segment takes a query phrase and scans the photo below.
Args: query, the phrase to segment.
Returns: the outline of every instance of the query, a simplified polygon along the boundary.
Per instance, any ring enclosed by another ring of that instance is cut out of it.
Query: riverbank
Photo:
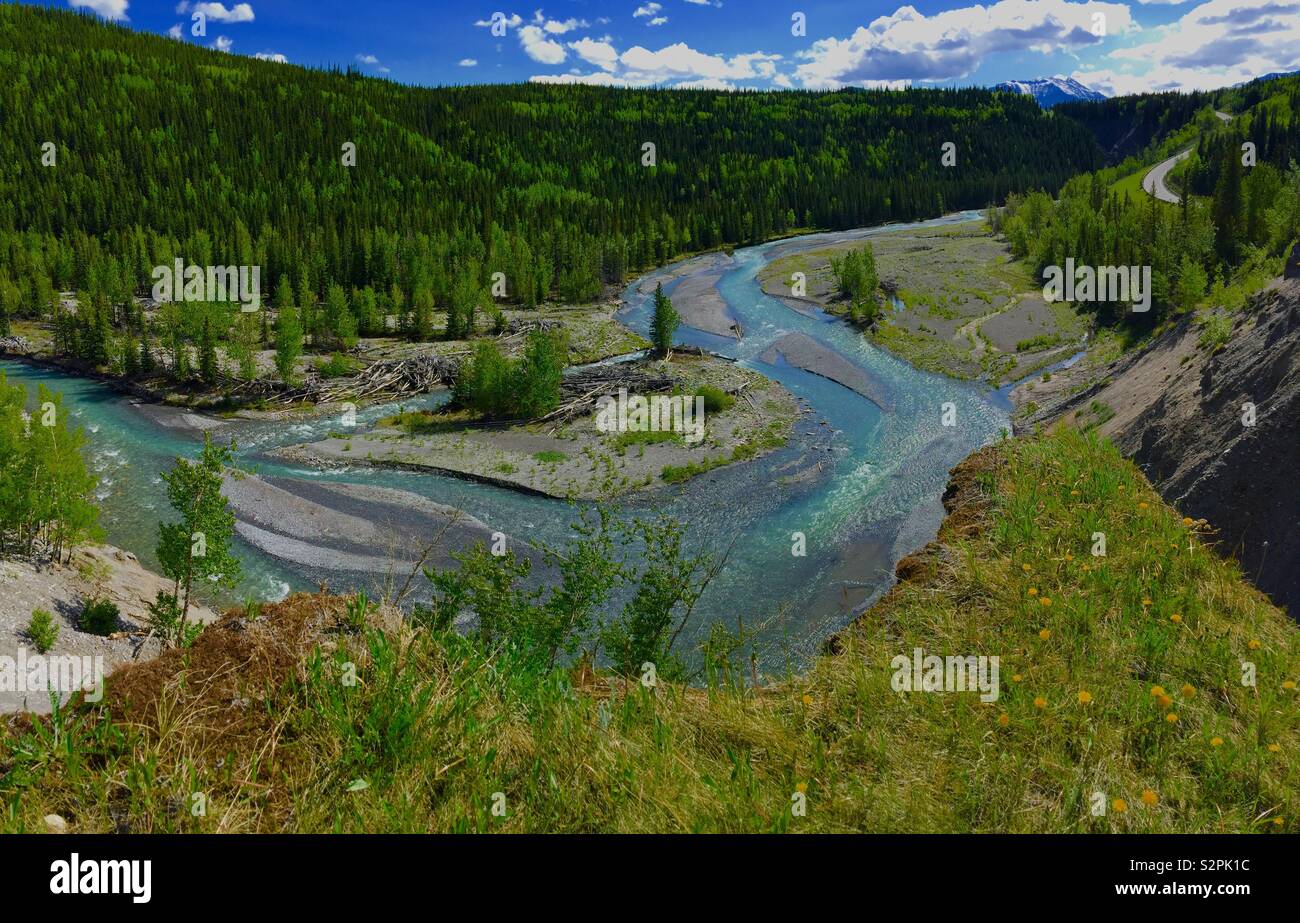
[[[1300,631],[1212,550],[1213,535],[1188,526],[1109,445],[1067,430],[1041,439],[1009,439],[974,455],[954,472],[945,523],[936,542],[908,560],[897,588],[800,674],[754,678],[740,657],[720,662],[707,689],[660,681],[651,686],[588,668],[556,667],[480,647],[477,638],[408,628],[389,610],[372,611],[359,635],[349,597],[301,593],[258,614],[232,611],[183,657],[175,652],[110,676],[103,707],[86,706],[63,721],[63,759],[24,762],[25,772],[0,776],[4,831],[43,830],[45,815],[58,814],[76,832],[447,832],[819,832],[1294,833],[1300,813],[1300,717],[1296,707]],[[995,681],[943,694],[899,691],[897,656],[910,663],[918,649],[925,655],[1001,658]],[[9,765],[37,746],[35,734],[21,726],[0,729],[0,762]],[[201,814],[168,809],[178,777],[223,808]],[[1089,554],[1090,522],[1108,523],[1109,555],[1101,560]],[[363,746],[360,734],[373,727],[402,728],[384,747]],[[500,817],[484,810],[484,772],[508,809]],[[351,668],[360,680],[340,696],[337,670]],[[135,796],[127,807],[114,795],[130,778]],[[1255,684],[1241,684],[1242,661],[1253,664]],[[637,766],[635,790],[625,785],[629,758]],[[170,716],[197,712],[205,721],[175,722]],[[121,734],[98,733],[105,716]],[[548,778],[576,780],[577,787],[546,784]]]
[[[868,340],[922,369],[965,380],[978,380],[996,386],[1023,378],[1078,351],[1090,325],[1071,305],[1046,302],[1029,269],[1013,258],[1007,245],[994,237],[980,220],[946,227],[882,233],[869,237],[883,290],[889,296],[878,319],[863,331]],[[758,274],[763,290],[800,312],[820,310],[839,316],[848,315],[848,302],[839,292],[829,262],[865,245],[857,238],[820,248],[791,253],[775,259]],[[803,273],[806,287],[802,295],[794,294],[794,273]]]
[[[153,658],[162,650],[159,640],[148,635],[146,625],[147,608],[160,591],[171,593],[173,582],[145,568],[133,554],[110,545],[87,544],[74,549],[68,562],[57,562],[45,557],[13,558],[0,561],[0,659],[17,658],[22,647],[30,658],[37,654],[36,642],[26,633],[34,610],[48,612],[59,632],[47,656],[100,658],[106,673],[124,665]],[[88,602],[105,601],[119,607],[118,628],[106,637],[80,630],[80,615]],[[0,688],[0,713],[23,711],[44,714],[52,709],[47,692],[23,691]],[[217,614],[203,605],[192,606],[188,618],[204,624],[216,621]],[[65,702],[71,693],[64,689],[61,698]]]
[[[370,429],[277,449],[273,457],[313,466],[362,465],[444,473],[553,498],[604,500],[681,481],[719,467],[756,458],[785,444],[801,408],[783,386],[750,369],[710,356],[679,353],[669,361],[645,360],[635,365],[674,381],[660,396],[691,398],[706,388],[725,396],[726,406],[705,411],[698,440],[692,433],[665,431],[604,431],[598,409],[565,420],[504,426],[483,425],[454,412],[428,411],[395,415]]]

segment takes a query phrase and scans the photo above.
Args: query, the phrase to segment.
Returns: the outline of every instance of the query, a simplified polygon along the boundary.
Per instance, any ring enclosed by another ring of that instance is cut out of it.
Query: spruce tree
[[[664,294],[661,283],[656,286],[650,332],[650,338],[656,351],[661,355],[668,355],[671,350],[676,330],[680,323],[680,317],[669,298]]]

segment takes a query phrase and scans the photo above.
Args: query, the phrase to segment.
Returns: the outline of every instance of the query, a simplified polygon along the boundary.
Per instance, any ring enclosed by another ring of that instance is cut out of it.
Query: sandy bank
[[[254,475],[227,477],[223,490],[236,517],[239,535],[264,552],[296,566],[323,571],[342,571],[380,575],[407,574],[423,557],[428,564],[448,565],[451,552],[465,550],[477,542],[490,543],[494,529],[471,515],[405,491],[368,485],[324,483],[292,478],[265,479]]]
[[[780,338],[760,357],[764,362],[775,363],[779,356],[791,365],[836,382],[870,400],[885,411],[890,411],[892,406],[885,394],[883,387],[864,370],[845,359],[837,353],[805,334],[792,332]]]

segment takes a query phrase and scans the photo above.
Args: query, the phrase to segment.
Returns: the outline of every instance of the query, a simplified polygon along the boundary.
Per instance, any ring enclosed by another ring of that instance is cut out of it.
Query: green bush
[[[160,590],[156,595],[155,601],[149,605],[146,621],[151,631],[167,644],[178,647],[190,647],[201,633],[203,627],[200,623],[182,620],[181,606],[175,596]],[[246,609],[246,617],[254,621],[257,616],[251,604]]]
[[[703,385],[695,392],[696,396],[704,398],[704,411],[709,414],[725,412],[735,404],[735,397],[719,388],[709,385]]]
[[[91,600],[84,606],[77,625],[81,631],[101,636],[106,636],[117,630],[120,611],[117,605],[107,600]]]
[[[561,332],[533,331],[528,336],[524,354],[515,361],[505,357],[496,343],[489,341],[476,342],[472,357],[462,364],[453,386],[453,395],[458,405],[475,411],[492,420],[532,419],[544,415],[559,405],[562,379],[567,357],[567,343]]]
[[[52,648],[58,637],[60,629],[52,614],[45,610],[37,609],[32,612],[31,618],[26,630],[26,635],[34,644],[38,652],[44,654]]]
[[[317,363],[316,369],[324,378],[333,378],[344,377],[354,374],[359,368],[357,361],[335,352],[329,360]]]

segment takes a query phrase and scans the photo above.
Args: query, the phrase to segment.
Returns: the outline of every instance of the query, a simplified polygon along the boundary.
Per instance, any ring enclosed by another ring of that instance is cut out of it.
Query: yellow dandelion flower
[[[1282,688],[1288,690],[1294,690],[1296,687],[1296,681],[1288,679],[1282,683]]]
[[[802,695],[802,703],[805,705],[811,705],[813,701],[811,696],[807,694]]]
[[[1273,753],[1277,753],[1281,751],[1280,745],[1276,743],[1270,743],[1267,747],[1268,751]]]
[[[1077,490],[1071,490],[1070,492],[1070,496],[1079,496],[1080,494],[1081,493]]]
[[[1273,818],[1272,823],[1276,826],[1282,826],[1284,822],[1283,818],[1279,817],[1275,817],[1277,818]]]
[[[1196,693],[1195,688],[1190,684],[1184,684],[1180,691],[1184,698],[1190,699],[1194,697]]]
[[[807,783],[801,782],[796,784],[796,791],[800,793],[806,793],[807,789]]]
[[[1163,709],[1169,708],[1174,703],[1171,697],[1167,695],[1162,695],[1157,698],[1158,705]]]
[[[1032,567],[1026,563],[1021,565],[1022,571],[1028,573],[1032,571]]]
[[[1077,696],[1079,703],[1084,705],[1089,704],[1092,700],[1091,694],[1085,690],[1081,690]]]
[[[1138,508],[1144,510],[1149,508],[1149,504],[1145,501],[1138,502]]]
[[[1042,597],[1038,600],[1043,607],[1050,607],[1052,604],[1052,600],[1048,597]]]
[[[1051,637],[1051,631],[1046,628],[1040,629],[1039,635],[1040,639],[1045,641]]]
[[[1033,703],[1035,707],[1039,709],[1043,709],[1046,707],[1047,703],[1046,699],[1040,696],[1035,698]]]
[[[1218,747],[1222,746],[1224,742],[1221,737],[1215,736],[1210,741],[1210,745],[1213,747]]]
[[[1149,598],[1143,598],[1142,603],[1143,607],[1148,607],[1152,605],[1152,600]]]
[[[1164,689],[1161,685],[1154,685],[1151,687],[1150,694],[1153,696],[1164,696],[1166,693]]]
[[[1034,597],[1038,594],[1038,590],[1034,587],[1030,587],[1027,592],[1030,597]]]
[[[1170,621],[1176,624],[1182,624],[1182,617],[1180,613],[1175,613],[1170,616]]]
[[[1008,713],[1003,712],[998,715],[998,722],[999,726],[1003,727],[1007,727],[1010,723],[1010,719]]]
[[[1253,639],[1248,643],[1248,648],[1251,650],[1256,650],[1260,648],[1262,643],[1257,640]]]
[[[1066,553],[1064,557],[1067,562],[1071,562],[1074,560],[1074,556],[1070,553]]]
[[[1156,806],[1159,802],[1159,797],[1156,792],[1150,789],[1145,789],[1143,792],[1141,797],[1144,804],[1148,806]]]
[[[1184,517],[1182,521],[1184,526],[1190,526],[1194,525],[1194,520],[1189,517]]]
[[[1113,800],[1111,807],[1114,813],[1122,814],[1126,812],[1128,806],[1126,801],[1120,797]]]
[[[1178,723],[1179,719],[1178,714],[1170,712],[1165,717],[1166,721],[1171,724]]]
[[[1012,681],[1018,683],[1022,681],[1023,677],[1021,673],[1017,673],[1012,675]]]

